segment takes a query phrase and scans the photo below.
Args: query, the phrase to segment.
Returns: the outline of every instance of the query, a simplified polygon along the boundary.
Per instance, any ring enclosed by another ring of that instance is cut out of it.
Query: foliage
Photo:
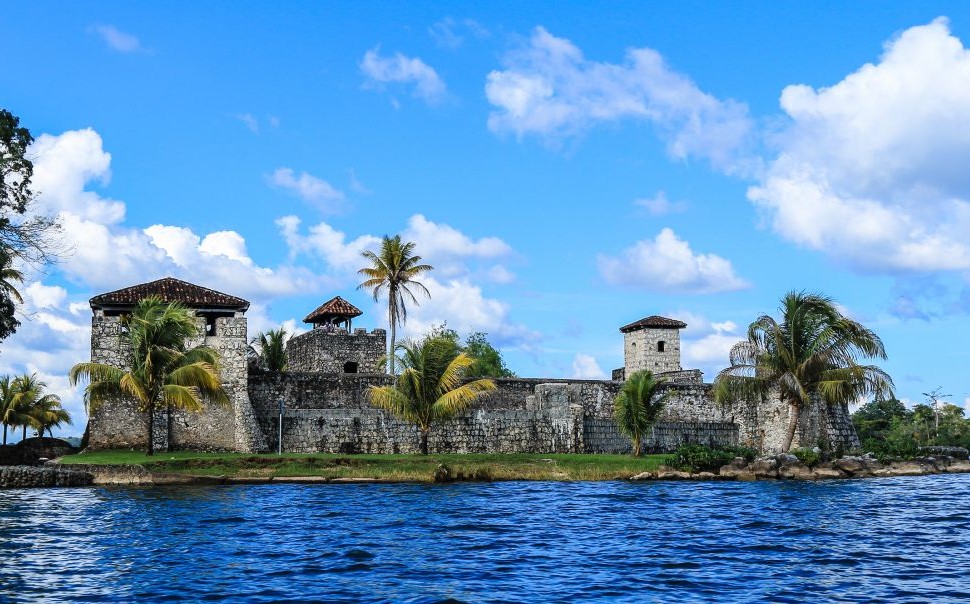
[[[744,447],[725,447],[717,448],[699,444],[688,444],[682,445],[675,450],[669,465],[679,470],[692,473],[707,472],[716,472],[723,466],[731,462],[739,456],[749,462],[755,458],[756,452],[752,449]]]
[[[801,463],[810,468],[812,468],[820,462],[822,458],[821,452],[809,447],[802,447],[791,450],[791,452]]]
[[[860,358],[886,358],[883,343],[875,333],[840,312],[830,297],[802,292],[790,292],[781,300],[781,321],[765,314],[749,325],[747,339],[735,345],[730,352],[730,367],[719,373],[715,380],[715,398],[719,401],[743,398],[778,396],[789,405],[789,424],[783,449],[789,451],[795,434],[799,413],[816,398],[828,405],[845,404],[870,395],[878,397],[892,396],[893,382],[886,372],[875,366],[858,364]]]
[[[446,323],[432,327],[427,336],[446,339],[452,342],[458,351],[466,354],[473,359],[473,363],[465,373],[466,378],[505,378],[516,377],[515,373],[508,369],[501,354],[487,339],[487,333],[481,332],[474,332],[468,335],[462,344],[456,331],[448,328]]]
[[[411,242],[402,242],[400,235],[396,235],[392,238],[385,235],[382,240],[380,251],[376,254],[369,250],[362,252],[362,256],[370,262],[369,266],[360,269],[357,273],[367,278],[357,288],[370,290],[376,302],[382,293],[387,292],[389,325],[391,333],[388,372],[395,374],[396,332],[398,325],[403,325],[407,318],[407,308],[404,298],[408,298],[415,304],[419,304],[411,288],[424,292],[430,298],[427,288],[415,279],[420,275],[434,269],[431,265],[421,264],[421,256],[413,254],[415,244]]]
[[[154,414],[161,404],[169,408],[201,411],[204,399],[225,405],[229,401],[219,379],[217,351],[204,346],[187,349],[186,341],[198,334],[194,318],[185,307],[177,303],[166,303],[153,296],[140,301],[129,318],[127,336],[132,352],[128,367],[124,369],[105,364],[88,362],[75,365],[70,372],[70,381],[73,386],[83,379],[90,380],[84,394],[90,407],[124,396],[134,400],[141,411],[148,415],[148,455],[154,454]]]
[[[428,436],[433,422],[450,417],[496,388],[491,379],[477,379],[463,384],[465,371],[474,363],[469,356],[456,350],[454,343],[446,338],[429,337],[419,342],[405,342],[398,345],[399,361],[402,370],[393,386],[370,387],[367,392],[370,403],[387,410],[407,421],[417,424],[420,430],[420,447],[422,454],[428,454]]]
[[[631,438],[634,456],[640,456],[642,438],[656,422],[665,405],[669,393],[659,393],[663,380],[656,379],[649,370],[642,370],[629,376],[621,388],[614,402],[614,416],[620,430]]]
[[[57,257],[59,244],[56,235],[60,228],[55,219],[28,212],[36,196],[32,189],[33,165],[29,157],[28,148],[34,139],[28,129],[21,126],[19,118],[4,109],[0,109],[0,248],[12,256],[19,256],[29,263],[45,264]]]
[[[279,373],[286,370],[287,362],[287,358],[285,348],[288,334],[284,328],[280,327],[279,329],[266,332],[261,332],[251,339],[252,345],[258,347],[260,355],[259,359],[261,368],[273,373]]]
[[[13,266],[14,256],[11,250],[4,248],[0,243],[0,341],[14,334],[20,323],[15,316],[16,308],[14,302],[22,304],[23,298],[12,282],[23,283],[23,274]]]
[[[0,421],[4,426],[3,444],[6,444],[8,427],[21,427],[23,431],[22,439],[26,437],[27,428],[36,429],[38,437],[64,423],[71,423],[71,416],[61,405],[60,398],[54,394],[46,393],[47,385],[34,374],[14,377],[6,376],[0,377]]]
[[[895,400],[871,402],[859,408],[852,417],[864,449],[875,454],[879,459],[911,459],[920,455],[920,447],[931,446],[956,446],[970,448],[970,420],[965,419],[963,408],[934,399],[931,393],[927,393],[928,401],[937,403],[935,407],[928,404],[917,404],[911,409],[906,409],[901,402]]]

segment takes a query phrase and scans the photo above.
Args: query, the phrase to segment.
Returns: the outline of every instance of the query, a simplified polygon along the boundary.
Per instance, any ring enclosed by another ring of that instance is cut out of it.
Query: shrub
[[[756,457],[756,451],[745,447],[729,447],[717,448],[696,444],[683,444],[675,450],[673,458],[669,464],[676,469],[692,473],[705,472],[717,472],[721,466],[728,464],[737,457],[741,457],[750,462]]]
[[[801,463],[810,468],[811,468],[818,464],[821,460],[821,453],[812,448],[804,447],[792,450],[791,454],[798,458]]]

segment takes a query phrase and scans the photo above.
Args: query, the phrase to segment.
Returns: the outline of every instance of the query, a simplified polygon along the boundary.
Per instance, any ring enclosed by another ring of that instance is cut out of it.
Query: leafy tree
[[[446,338],[430,337],[418,342],[405,342],[397,345],[401,372],[393,386],[371,386],[366,393],[372,405],[383,408],[405,420],[417,424],[420,431],[420,450],[422,454],[428,454],[428,438],[433,422],[452,416],[495,388],[495,383],[489,379],[479,379],[464,383],[465,373],[474,362],[468,355],[458,352],[451,341]]]
[[[287,358],[285,348],[288,334],[284,328],[280,327],[279,329],[259,333],[250,341],[253,345],[258,347],[260,354],[260,363],[263,368],[272,373],[279,373],[286,370],[287,362]]]
[[[900,421],[908,420],[912,414],[900,400],[893,398],[888,399],[876,399],[863,404],[852,416],[852,421],[860,440],[863,444],[872,439],[882,439],[893,430],[895,425]]]
[[[70,423],[70,414],[62,409],[60,398],[54,394],[46,393],[47,384],[39,379],[35,373],[29,375],[25,374],[12,379],[8,376],[0,377],[0,404],[3,410],[2,419],[4,426],[4,444],[6,444],[7,426],[23,428],[22,439],[26,438],[27,427],[37,428],[39,435],[52,426],[57,426],[63,423]]]
[[[18,426],[26,419],[26,411],[14,405],[14,398],[15,390],[13,386],[13,381],[9,375],[0,376],[0,421],[3,425],[3,445],[7,445],[7,434],[8,428]]]
[[[446,323],[432,327],[427,336],[446,339],[452,342],[458,352],[463,352],[473,359],[473,365],[465,372],[466,378],[473,378],[488,377],[493,378],[516,377],[516,374],[507,368],[502,357],[501,352],[494,348],[487,339],[487,334],[483,332],[475,332],[467,336],[464,343],[460,342],[460,337],[456,331],[447,327]]]
[[[376,302],[386,289],[388,301],[388,315],[390,331],[390,353],[388,357],[388,372],[395,374],[396,332],[398,325],[403,325],[407,318],[407,309],[404,298],[408,298],[415,304],[419,304],[411,288],[419,290],[430,296],[426,287],[415,279],[420,275],[434,269],[431,265],[421,264],[422,257],[413,254],[415,244],[411,242],[402,242],[400,235],[392,237],[384,236],[379,253],[375,253],[369,250],[362,252],[362,256],[372,264],[357,271],[367,279],[357,287],[371,291]]]
[[[893,382],[886,372],[875,366],[858,364],[858,358],[886,358],[883,343],[875,333],[839,312],[833,300],[826,296],[801,292],[788,292],[781,301],[781,321],[767,315],[761,316],[749,326],[746,340],[735,345],[730,352],[730,366],[719,373],[715,380],[715,399],[724,401],[737,397],[745,397],[778,395],[789,407],[789,423],[783,448],[784,452],[789,452],[794,437],[800,412],[817,397],[827,405],[846,404],[868,395],[892,397]]]
[[[0,248],[33,264],[47,264],[60,253],[60,243],[57,237],[59,226],[54,218],[27,212],[35,198],[32,188],[33,164],[28,155],[28,148],[34,139],[28,129],[21,126],[19,118],[4,109],[0,109]]]
[[[618,426],[621,431],[631,437],[634,456],[640,456],[642,438],[656,422],[664,407],[669,394],[660,392],[662,381],[654,377],[651,371],[644,370],[633,373],[622,386],[614,402],[614,415]]]
[[[133,399],[141,411],[148,414],[148,442],[147,455],[154,455],[154,414],[159,405],[191,411],[200,411],[205,400],[227,405],[228,398],[220,382],[217,351],[205,346],[188,349],[186,342],[198,334],[195,320],[185,307],[177,303],[166,303],[155,297],[149,297],[139,302],[129,319],[127,337],[131,346],[132,354],[128,367],[124,369],[105,364],[88,362],[76,364],[70,371],[70,381],[73,386],[82,380],[89,380],[85,395],[89,405],[93,406],[122,397]]]

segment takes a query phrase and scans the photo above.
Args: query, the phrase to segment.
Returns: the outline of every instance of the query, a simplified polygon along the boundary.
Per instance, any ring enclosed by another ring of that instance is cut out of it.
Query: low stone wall
[[[0,466],[0,488],[25,488],[48,487],[74,487],[91,485],[93,481],[93,476],[87,472],[61,469],[52,467],[15,466]]]
[[[155,484],[152,473],[140,465],[127,464],[111,465],[87,464],[68,464],[60,465],[54,464],[46,467],[55,467],[85,473],[93,478],[88,484],[103,485],[148,485]]]
[[[644,451],[657,452],[671,452],[681,445],[687,443],[708,445],[713,447],[738,446],[738,425],[731,423],[699,422],[665,422],[656,424],[644,439],[641,445]],[[614,453],[623,454],[631,452],[632,446],[630,438],[620,431],[613,419],[595,418],[585,418],[584,423],[584,433],[585,453]]]

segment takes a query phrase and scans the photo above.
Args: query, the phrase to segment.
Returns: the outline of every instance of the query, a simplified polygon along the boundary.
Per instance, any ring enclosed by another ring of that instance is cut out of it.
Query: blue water
[[[500,602],[681,602],[685,601],[792,602],[948,602],[970,597],[970,475],[821,482],[698,483],[690,482],[511,483],[435,485],[323,485],[0,490],[0,601],[149,601]]]

